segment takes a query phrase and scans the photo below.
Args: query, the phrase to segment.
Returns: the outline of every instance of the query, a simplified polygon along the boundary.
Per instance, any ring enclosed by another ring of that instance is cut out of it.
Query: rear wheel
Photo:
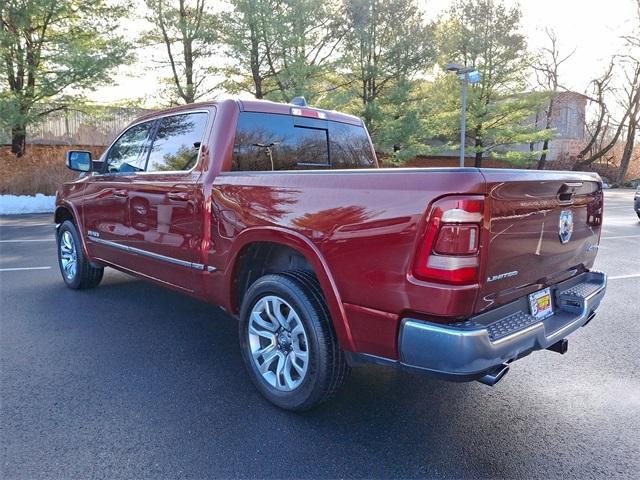
[[[69,288],[76,289],[84,289],[96,287],[100,282],[103,276],[104,268],[93,266],[86,258],[84,254],[77,229],[73,222],[67,220],[59,227],[57,237],[59,266],[64,281]]]
[[[314,407],[332,397],[343,383],[349,370],[343,354],[338,345],[328,312],[319,286],[314,276],[307,272],[297,271],[280,274],[266,275],[255,282],[249,289],[244,297],[239,328],[241,349],[244,361],[252,380],[262,395],[279,407],[290,410],[306,410]]]

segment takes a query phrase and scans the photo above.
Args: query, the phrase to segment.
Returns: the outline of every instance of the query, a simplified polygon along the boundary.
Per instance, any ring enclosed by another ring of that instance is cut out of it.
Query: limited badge
[[[571,210],[564,210],[560,212],[559,225],[559,234],[560,240],[562,244],[569,242],[573,231],[573,215]]]

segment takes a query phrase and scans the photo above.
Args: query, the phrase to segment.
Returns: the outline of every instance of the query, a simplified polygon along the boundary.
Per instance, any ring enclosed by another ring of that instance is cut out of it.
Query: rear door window
[[[147,171],[153,172],[174,171],[187,171],[193,168],[196,164],[207,121],[208,114],[204,112],[197,112],[163,117],[158,120],[159,124],[150,149],[147,165]]]
[[[314,125],[307,123],[295,126],[293,117],[288,115],[282,115],[242,112],[238,122],[232,169],[242,171],[298,170],[304,169],[329,168],[328,138],[326,126],[319,122]]]
[[[330,138],[331,158],[332,168],[339,169],[370,168],[374,166],[374,156],[369,138],[363,127],[349,124],[335,122],[331,122],[330,133]]]
[[[241,112],[238,122],[232,166],[233,171],[265,171],[371,167],[374,162],[369,139],[363,127],[316,119],[288,115],[251,112]],[[350,145],[343,145],[342,142],[350,142]]]

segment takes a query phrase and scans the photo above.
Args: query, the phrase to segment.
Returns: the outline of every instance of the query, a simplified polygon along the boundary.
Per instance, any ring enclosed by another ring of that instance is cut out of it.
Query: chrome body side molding
[[[200,263],[190,262],[183,260],[170,257],[138,248],[124,245],[119,243],[90,236],[88,238],[89,242],[99,244],[131,253],[147,257],[192,269],[211,272],[216,271],[216,268],[211,266],[206,266]]]

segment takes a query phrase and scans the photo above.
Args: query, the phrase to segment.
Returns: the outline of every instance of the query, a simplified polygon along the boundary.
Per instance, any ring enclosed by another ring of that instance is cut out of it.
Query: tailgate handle
[[[190,196],[188,192],[183,192],[177,191],[179,192],[171,192],[167,193],[167,197],[172,200],[179,201],[188,201]]]
[[[576,190],[584,184],[581,182],[564,182],[558,191],[557,198],[560,204],[569,204],[573,203],[573,196]]]

